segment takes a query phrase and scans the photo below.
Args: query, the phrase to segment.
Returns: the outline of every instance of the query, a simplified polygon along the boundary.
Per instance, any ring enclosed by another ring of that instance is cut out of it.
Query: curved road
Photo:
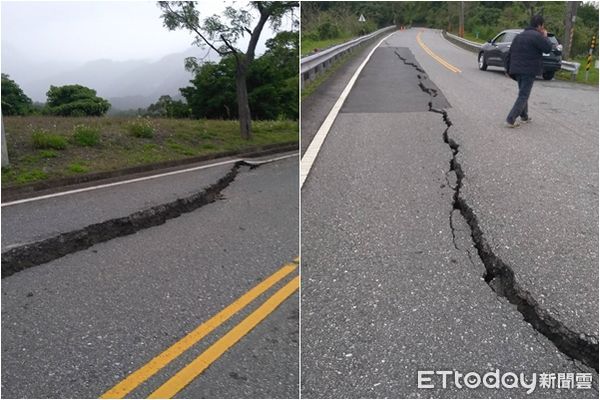
[[[318,154],[302,190],[302,390],[305,397],[597,397],[597,371],[598,320],[598,89],[568,82],[536,80],[529,105],[532,123],[513,130],[504,127],[504,120],[517,95],[516,83],[499,71],[479,72],[474,54],[454,46],[434,30],[412,29],[394,33],[375,50],[345,101]],[[433,388],[418,388],[417,371],[443,369],[470,372],[556,373],[590,374],[593,378],[592,389],[538,386],[530,395],[522,387],[505,389],[442,387],[441,375],[432,380]],[[559,345],[571,342],[578,359]],[[518,308],[506,299],[525,299],[526,305]],[[537,315],[551,332],[538,327]]]

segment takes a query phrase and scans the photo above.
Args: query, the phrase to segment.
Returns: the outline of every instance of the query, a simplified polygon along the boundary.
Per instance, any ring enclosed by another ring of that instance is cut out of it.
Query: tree
[[[577,12],[577,19],[575,23],[575,31],[571,51],[571,55],[575,57],[587,54],[590,47],[592,36],[596,35],[596,43],[598,39],[599,19],[598,3],[588,2],[580,3]],[[594,50],[594,54],[598,55],[598,47],[597,44]]]
[[[266,41],[267,51],[252,63],[247,76],[247,84],[249,105],[253,111],[253,118],[270,120],[279,118],[298,119],[298,64],[297,60],[299,44],[298,33],[290,31],[282,31],[273,38]],[[206,63],[197,69],[195,76],[191,81],[192,86],[180,89],[181,93],[186,99],[193,117],[198,118],[238,118],[235,85],[236,63],[232,55],[224,57],[219,63]]]
[[[24,93],[17,83],[10,78],[8,74],[1,73],[1,96],[2,114],[6,116],[11,115],[26,115],[30,113],[32,104],[32,100],[27,96]]]
[[[47,94],[47,112],[52,115],[69,116],[101,116],[105,114],[110,107],[110,103],[106,100],[97,96],[95,90],[79,85],[66,85],[61,87],[51,86]]]
[[[252,16],[250,11],[229,6],[224,12],[225,22],[220,16],[216,15],[206,18],[201,22],[199,13],[194,2],[180,1],[176,2],[160,1],[159,5],[163,12],[162,16],[164,25],[170,30],[185,29],[196,35],[195,45],[206,45],[223,57],[232,56],[235,63],[235,76],[236,94],[241,137],[249,140],[252,136],[251,123],[251,115],[248,101],[247,78],[249,69],[255,57],[255,49],[264,26],[269,20],[275,28],[279,26],[284,15],[300,5],[298,1],[259,1],[251,2],[251,7],[258,11],[259,18],[252,31],[249,27],[252,22]],[[235,47],[237,40],[245,34],[251,35],[248,46],[245,52]],[[194,63],[188,63],[188,67],[195,68]]]
[[[297,58],[299,47],[299,38],[297,33],[292,31],[283,31],[266,42],[267,50],[264,55],[257,59],[251,68],[248,80],[250,104],[258,117],[271,120],[281,118],[298,119],[298,89],[299,69]]]
[[[237,117],[237,113],[231,111],[236,105],[235,68],[235,61],[232,56],[225,56],[219,63],[207,62],[197,69],[194,78],[190,81],[192,86],[180,89],[181,94],[184,96],[191,109],[192,116],[195,118],[224,118],[228,119]]]
[[[190,115],[189,108],[187,104],[179,100],[173,100],[170,95],[164,95],[159,97],[158,101],[155,103],[150,105],[144,113],[146,116],[155,117],[180,118],[188,118]]]

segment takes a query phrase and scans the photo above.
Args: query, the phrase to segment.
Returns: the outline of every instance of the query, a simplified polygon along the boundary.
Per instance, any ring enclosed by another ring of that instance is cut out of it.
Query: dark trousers
[[[518,96],[510,112],[507,117],[506,121],[511,124],[513,124],[519,116],[523,119],[528,119],[528,101],[532,88],[533,84],[535,80],[535,75],[530,75],[518,74],[517,77],[518,88],[519,88]]]

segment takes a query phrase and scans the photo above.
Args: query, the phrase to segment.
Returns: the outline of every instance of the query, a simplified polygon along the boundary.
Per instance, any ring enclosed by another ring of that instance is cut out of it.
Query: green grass
[[[89,172],[89,168],[82,163],[80,162],[75,162],[69,165],[68,165],[67,169],[69,172],[76,173],[76,174]]]
[[[310,54],[316,49],[322,50],[333,46],[339,44],[343,43],[352,39],[352,36],[342,37],[332,39],[318,40],[302,39],[301,44],[301,55],[302,57]]]
[[[178,153],[183,155],[190,156],[196,155],[197,153],[191,146],[169,141],[167,144],[168,147]]]
[[[50,150],[43,150],[38,153],[39,157],[44,158],[54,158],[58,157],[58,153],[56,151]]]
[[[65,137],[57,134],[53,134],[43,129],[39,129],[31,132],[31,138],[34,149],[49,149],[62,150],[67,147],[67,141]]]
[[[48,178],[48,174],[43,171],[39,169],[30,169],[26,171],[19,171],[12,168],[2,168],[2,178],[3,182],[8,179],[12,181],[16,184],[23,184],[43,180]]]
[[[140,165],[214,154],[229,151],[241,151],[270,144],[298,142],[298,121],[253,121],[253,140],[244,140],[239,135],[239,121],[220,120],[154,119],[144,122],[152,127],[152,137],[140,139],[131,133],[131,124],[140,123],[138,119],[119,117],[104,117],[100,118],[74,117],[29,116],[25,117],[3,117],[10,162],[10,168],[2,168],[2,188],[21,184],[82,174],[115,170]],[[99,145],[91,146],[76,144],[75,127],[83,125],[91,131],[97,131],[100,139]],[[44,148],[32,147],[32,136],[34,132],[42,133]],[[52,147],[48,148],[47,141],[54,145],[60,141],[60,150]]]
[[[129,123],[127,127],[128,130],[131,135],[138,138],[152,138],[154,133],[154,129],[151,123],[148,119],[139,119]]]
[[[469,32],[465,32],[464,35],[464,39],[479,43],[483,44],[484,42],[485,44],[487,39],[485,39],[481,37],[477,38],[476,35]]]
[[[100,132],[98,128],[95,128],[84,125],[76,125],[73,129],[73,139],[74,143],[80,146],[86,146],[90,147],[98,145],[100,141]]]

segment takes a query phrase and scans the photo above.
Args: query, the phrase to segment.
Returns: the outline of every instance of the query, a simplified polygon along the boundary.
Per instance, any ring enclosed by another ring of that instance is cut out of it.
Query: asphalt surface
[[[210,168],[205,170],[188,172],[119,186],[115,186],[36,201],[2,207],[2,250],[6,251],[12,247],[45,239],[66,232],[75,230],[110,219],[126,216],[143,209],[162,204],[196,193],[215,182],[229,171],[233,164]]]
[[[2,396],[8,398],[96,398],[287,263],[298,255],[298,163],[296,157],[264,165],[252,170],[244,166],[236,178],[222,193],[222,199],[156,227],[96,245],[88,249],[18,273],[2,280]],[[298,297],[296,292],[175,397],[184,398],[221,397],[294,398],[298,397]],[[176,372],[241,321],[297,273],[288,276],[131,393],[129,397],[144,398]],[[207,173],[207,179],[218,171]]]
[[[516,83],[499,72],[482,72],[477,69],[474,54],[450,45],[437,33],[429,31],[423,34],[423,39],[430,48],[463,71],[458,77],[444,69],[419,48],[415,53],[432,80],[437,83],[453,106],[447,113],[453,125],[448,134],[462,146],[458,159],[467,175],[461,194],[474,209],[483,230],[495,253],[514,269],[518,281],[547,309],[572,330],[598,338],[598,88],[558,81],[536,80],[529,103],[532,123],[513,130],[503,128],[503,122],[517,95]]]
[[[369,44],[362,49],[358,51],[343,64],[338,66],[335,72],[315,89],[313,93],[301,102],[302,113],[301,114],[301,154],[304,154],[314,136],[323,122],[342,91],[349,81],[357,68],[365,57],[380,40],[378,39]]]
[[[565,356],[547,339],[530,326],[516,308],[494,292],[483,280],[484,268],[474,248],[467,223],[453,208],[455,178],[449,173],[452,151],[442,138],[446,127],[441,114],[429,112],[418,86],[422,73],[396,56],[397,51],[427,73],[427,86],[439,89],[436,98],[449,103],[446,109],[452,124],[447,134],[461,146],[457,158],[465,174],[461,194],[473,209],[494,252],[514,269],[517,281],[572,330],[598,337],[598,240],[597,225],[598,89],[560,82],[535,82],[529,110],[534,122],[517,130],[503,129],[503,121],[516,97],[516,84],[501,73],[477,71],[475,55],[451,45],[433,31],[422,32],[422,40],[434,52],[463,71],[456,75],[429,56],[416,42],[417,29],[395,33],[374,52],[333,126],[302,189],[302,397],[342,398],[513,397],[598,398],[598,373]],[[591,373],[594,389],[547,389],[539,387],[530,395],[523,389],[459,389],[451,384],[444,390],[438,378],[433,389],[417,388],[418,370],[451,370],[483,373],[496,370],[518,373]],[[310,111],[303,106],[303,118],[310,118]]]

